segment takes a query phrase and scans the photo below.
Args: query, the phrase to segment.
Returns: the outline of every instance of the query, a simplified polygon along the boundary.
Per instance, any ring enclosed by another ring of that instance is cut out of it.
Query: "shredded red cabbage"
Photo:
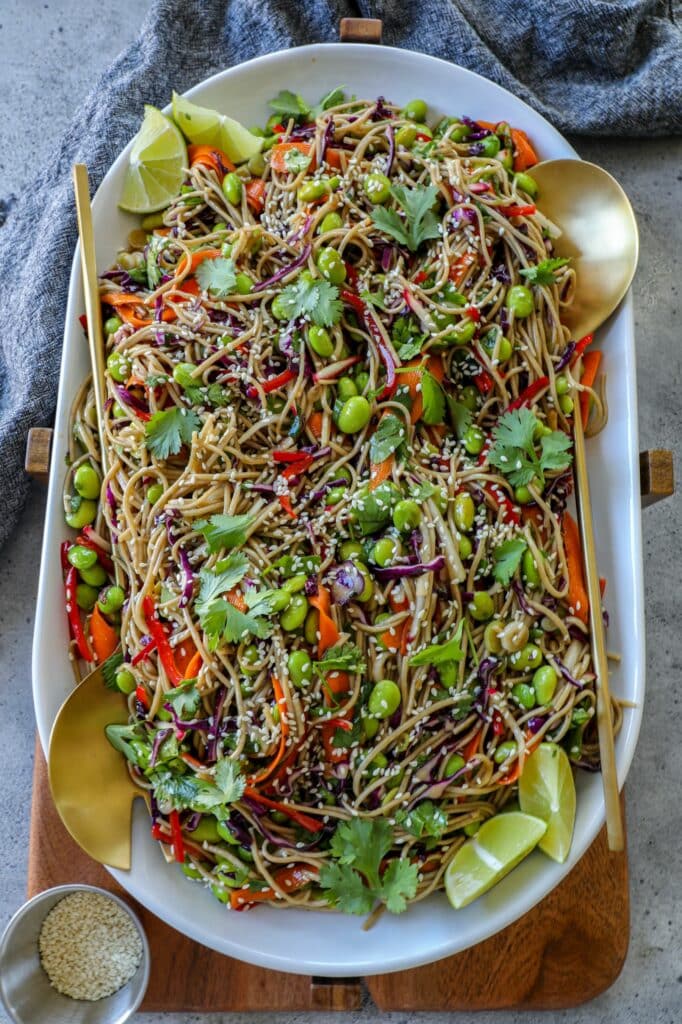
[[[388,152],[385,173],[388,177],[390,175],[395,156],[395,138],[393,128],[389,123],[386,129],[386,133],[388,141]]]
[[[135,411],[148,414],[149,410],[147,404],[138,399],[128,388],[118,384],[114,384],[114,389],[120,401]]]
[[[570,363],[576,348],[576,342],[570,340],[560,359],[555,366],[555,371],[561,371]]]
[[[583,689],[585,684],[579,681],[557,657],[553,656],[552,661],[554,665],[558,670],[564,679],[579,690]]]
[[[157,731],[153,742],[149,762],[149,766],[153,768],[156,763],[160,749],[165,740],[171,735],[173,730],[168,728]]]
[[[255,284],[252,290],[254,292],[258,292],[266,289],[305,264],[307,261],[311,251],[311,245],[307,243],[300,255],[290,263],[279,270],[269,278]]]
[[[445,560],[444,556],[440,555],[430,561],[430,562],[388,567],[383,567],[372,566],[372,573],[380,580],[388,580],[409,577],[414,577],[419,576],[427,572],[438,572],[445,566]]]
[[[335,603],[344,606],[355,596],[361,594],[365,586],[365,581],[357,565],[349,559],[339,565],[332,579],[331,585],[332,597]]]

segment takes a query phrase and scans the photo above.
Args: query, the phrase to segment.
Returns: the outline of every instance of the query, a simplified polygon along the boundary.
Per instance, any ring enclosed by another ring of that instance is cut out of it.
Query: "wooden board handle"
[[[646,507],[672,495],[675,489],[673,457],[672,451],[663,449],[652,449],[640,453],[640,482],[642,501],[642,506]]]
[[[373,43],[380,44],[382,33],[382,23],[381,19],[361,18],[341,18],[339,26],[339,33],[341,42]]]
[[[53,429],[36,427],[29,430],[26,449],[24,466],[26,473],[34,479],[42,483],[47,483],[49,472]]]
[[[341,978],[337,979],[320,977],[312,977],[311,982],[311,1009],[322,1011],[347,1011],[360,1009],[362,1004],[362,986],[359,978]]]

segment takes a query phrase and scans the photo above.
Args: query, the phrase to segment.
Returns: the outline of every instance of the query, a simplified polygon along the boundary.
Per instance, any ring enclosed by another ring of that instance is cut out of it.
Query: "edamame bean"
[[[340,547],[339,552],[341,560],[364,560],[364,553],[362,545],[357,541],[349,540],[343,542]]]
[[[499,138],[494,133],[483,138],[478,144],[482,147],[480,155],[490,157],[494,157],[498,155],[501,146]]]
[[[290,607],[292,596],[288,590],[281,588],[273,591],[269,599],[270,606],[273,612],[283,612]],[[292,629],[298,628],[295,625]]]
[[[97,502],[87,499],[82,499],[77,506],[64,516],[67,524],[74,529],[78,530],[82,529],[85,525],[91,524],[95,519],[97,515]]]
[[[107,369],[112,378],[116,381],[120,383],[124,382],[130,375],[131,367],[129,361],[120,353],[115,351],[110,353],[107,359]]]
[[[531,493],[527,486],[520,486],[515,488],[514,495],[517,504],[524,505],[531,503],[534,500]]]
[[[347,488],[339,486],[332,489],[327,493],[326,500],[326,505],[334,506],[343,500],[347,493]]]
[[[506,299],[506,304],[516,317],[520,319],[528,317],[533,311],[534,305],[532,292],[525,285],[515,285],[509,289]]]
[[[574,403],[572,398],[568,395],[563,395],[559,397],[559,406],[561,410],[565,415],[569,415],[573,412],[574,408]]]
[[[464,346],[473,338],[476,328],[474,323],[470,318],[465,318],[456,323],[451,331],[449,331],[446,337],[446,342],[459,346]]]
[[[538,190],[537,184],[531,176],[523,172],[519,172],[514,175],[513,182],[515,188],[520,189],[532,198],[536,197]]]
[[[92,610],[97,599],[98,593],[97,589],[84,583],[78,583],[76,589],[76,602],[78,607],[88,612]]]
[[[448,759],[444,768],[443,777],[446,778],[455,774],[465,766],[465,760],[460,754],[453,754]]]
[[[297,196],[300,201],[306,203],[315,201],[327,194],[327,188],[325,182],[319,179],[304,181],[297,191]]]
[[[117,316],[111,316],[105,321],[104,326],[105,333],[108,335],[114,334],[122,325],[122,320]]]
[[[274,299],[271,305],[271,315],[277,320],[289,320],[291,316],[291,309],[288,300],[284,297],[283,293],[279,293]]]
[[[459,531],[468,532],[472,529],[475,515],[475,506],[472,498],[467,492],[457,494],[455,498],[454,507],[454,520]]]
[[[371,416],[371,407],[367,399],[362,396],[355,395],[347,400],[343,405],[339,413],[338,422],[339,429],[346,434],[352,434],[357,433],[363,429],[367,424]]]
[[[304,573],[297,573],[284,582],[283,587],[284,590],[291,594],[298,593],[304,589],[307,579],[307,575]]]
[[[550,665],[543,665],[534,672],[532,683],[539,705],[546,705],[550,703],[554,694],[558,680],[558,676],[556,670]]]
[[[504,625],[498,620],[489,623],[485,628],[484,633],[484,645],[489,652],[496,654],[500,652],[502,648],[501,642],[499,636],[500,631]]]
[[[206,841],[212,843],[217,842],[219,837],[217,829],[217,822],[215,818],[204,815],[195,829],[190,832],[190,836],[194,841],[199,842]]]
[[[517,753],[517,743],[514,741],[505,741],[496,748],[494,755],[494,760],[496,764],[500,765],[512,757]]]
[[[415,500],[408,499],[403,499],[396,504],[392,514],[392,519],[395,527],[402,532],[410,531],[416,528],[420,524],[422,517],[421,509]]]
[[[301,688],[309,684],[312,680],[312,662],[309,654],[303,650],[295,650],[290,653],[287,664],[290,678],[294,686]]]
[[[316,265],[324,277],[333,284],[341,284],[346,278],[347,272],[343,261],[337,250],[327,247],[320,250],[317,256]]]
[[[95,587],[101,587],[107,582],[108,578],[107,574],[103,567],[97,563],[88,568],[79,570],[79,574],[83,582]]]
[[[229,204],[236,206],[241,202],[243,190],[242,182],[239,176],[236,172],[230,172],[224,176],[222,184],[222,191]]]
[[[315,353],[323,357],[328,357],[334,352],[334,344],[327,330],[323,327],[313,325],[308,328],[308,341],[311,348]]]
[[[257,177],[261,177],[265,170],[266,163],[262,153],[256,153],[251,156],[247,162],[248,169],[251,175]]]
[[[534,688],[524,683],[517,683],[512,688],[512,695],[517,702],[524,708],[528,710],[532,709],[535,705],[536,701],[536,696]]]
[[[184,389],[202,387],[202,382],[200,378],[193,377],[192,374],[196,369],[195,364],[187,362],[182,362],[175,365],[173,372],[173,379],[178,385]]]
[[[477,591],[468,606],[468,609],[471,616],[478,621],[485,621],[491,618],[494,612],[494,603],[487,591]]]
[[[149,487],[146,492],[146,497],[152,506],[159,500],[164,492],[164,488],[162,484],[158,483],[159,484],[154,484]]]
[[[531,551],[527,548],[522,555],[522,574],[527,585],[531,588],[536,588],[540,586],[541,579],[536,562]]]
[[[463,561],[471,557],[473,550],[473,546],[471,540],[466,536],[461,536],[458,543],[459,556]]]
[[[471,134],[473,129],[469,126],[461,122],[456,122],[454,127],[450,133],[450,138],[456,143],[463,143]]]
[[[77,544],[70,547],[67,554],[67,559],[72,566],[79,570],[88,569],[97,563],[97,553],[86,546]]]
[[[253,291],[254,283],[251,277],[247,274],[243,272],[240,272],[236,274],[235,283],[236,293],[244,295],[249,294]]]
[[[518,671],[524,671],[537,668],[542,663],[542,652],[538,646],[534,644],[528,643],[518,651],[511,654],[509,658],[509,665]]]
[[[357,395],[357,387],[354,380],[347,376],[340,378],[337,385],[337,395],[340,400],[344,402]]]
[[[315,609],[310,609],[306,616],[304,626],[304,637],[307,643],[314,645],[317,641],[319,626],[319,612]]]
[[[299,593],[290,596],[290,602],[279,618],[282,629],[288,632],[292,632],[300,628],[304,624],[309,608],[308,601],[304,594]]]
[[[479,394],[475,386],[469,385],[463,388],[459,395],[459,402],[471,411],[477,411],[479,399]]]
[[[260,652],[255,644],[250,644],[244,648],[239,659],[240,666],[244,672],[251,674],[258,671],[257,667],[261,659]]]
[[[479,830],[481,825],[480,819],[469,824],[463,827],[463,831],[466,836],[471,837],[475,836]]]
[[[422,99],[415,99],[408,102],[401,112],[403,117],[409,120],[416,122],[421,125],[425,122],[427,114],[427,103]]]
[[[95,499],[99,497],[100,489],[100,477],[90,463],[85,462],[79,466],[74,475],[74,486],[76,491],[82,498],[89,499]]]
[[[128,668],[121,668],[116,672],[115,681],[117,687],[119,691],[127,695],[131,694],[136,688],[137,682],[133,673]]]
[[[122,587],[115,585],[111,585],[106,587],[101,591],[97,602],[100,610],[106,615],[113,615],[121,609],[125,600],[125,592]]]
[[[563,374],[559,374],[556,378],[555,382],[556,392],[558,396],[561,396],[567,394],[569,390],[569,382],[567,377]]]
[[[396,683],[388,679],[384,679],[375,684],[370,694],[368,705],[370,713],[379,719],[384,719],[389,718],[393,715],[400,705],[401,701],[401,692]]]
[[[368,717],[363,717],[361,721],[363,732],[365,739],[372,739],[377,733],[379,729],[379,722],[376,718]]]
[[[463,433],[462,442],[466,451],[470,454],[478,455],[482,451],[485,444],[485,436],[482,430],[476,426],[471,426]]]
[[[364,580],[364,589],[357,598],[357,600],[364,603],[370,600],[373,594],[374,586],[372,578],[368,568],[363,562],[357,562],[357,567]]]
[[[340,215],[336,212],[330,212],[323,218],[318,228],[318,233],[323,234],[332,231],[337,230],[343,226],[343,221]]]
[[[390,196],[391,182],[383,173],[371,173],[365,178],[363,186],[366,194],[373,203],[380,204],[385,203]]]
[[[370,378],[368,372],[363,370],[358,372],[355,376],[355,382],[358,393],[362,394],[366,389],[368,387]]]
[[[418,129],[417,126],[411,124],[407,124],[402,126],[395,132],[395,144],[400,147],[411,148],[415,141]]]
[[[385,567],[391,564],[398,555],[400,548],[399,542],[395,538],[389,537],[384,537],[376,542],[372,550],[372,561],[380,567]]]

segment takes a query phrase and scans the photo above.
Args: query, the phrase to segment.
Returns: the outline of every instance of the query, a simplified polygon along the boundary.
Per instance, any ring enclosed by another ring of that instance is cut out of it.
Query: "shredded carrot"
[[[235,166],[230,160],[224,152],[214,147],[203,145],[190,145],[188,148],[188,155],[190,163],[190,167],[197,165],[202,165],[214,170],[221,180],[227,172],[235,170]]]
[[[120,318],[137,329],[151,325],[155,321],[151,318],[141,318],[134,311],[137,306],[142,305],[138,295],[121,292],[114,292],[101,295],[102,303],[115,307]],[[170,322],[176,319],[176,313],[169,309],[163,309],[161,319],[165,322]]]
[[[241,592],[237,589],[233,589],[226,595],[228,602],[237,610],[243,613],[248,612],[248,606]]]
[[[271,166],[273,170],[279,173],[289,173],[291,170],[287,163],[287,155],[292,152],[296,151],[305,156],[312,156],[308,169],[311,173],[316,168],[315,151],[310,143],[302,141],[288,141],[279,143],[272,147],[271,154]]]
[[[184,675],[185,679],[192,679],[197,676],[203,662],[201,654],[197,651],[186,667]]]
[[[477,752],[482,732],[482,726],[474,735],[463,749],[461,755],[464,759],[465,763],[469,762]]]
[[[411,368],[408,372],[400,374],[400,386],[408,386],[412,403],[410,417],[413,425],[421,418],[423,411],[423,402],[421,390],[423,360],[417,359],[406,365]],[[444,379],[444,369],[442,359],[438,356],[432,356],[426,361],[425,369],[440,382]]]
[[[602,352],[598,350],[594,350],[583,354],[583,371],[581,379],[581,384],[586,386],[592,388],[595,382],[602,357]],[[590,392],[580,392],[580,404],[583,426],[586,427],[590,411]]]
[[[248,204],[256,213],[260,213],[264,209],[266,188],[265,182],[260,178],[252,178],[245,186],[245,192]]]
[[[589,602],[584,580],[583,560],[582,551],[578,527],[576,522],[568,512],[564,512],[562,520],[562,529],[568,574],[568,589],[567,602],[574,615],[587,625],[589,615]]]
[[[319,627],[320,638],[318,644],[318,656],[321,657],[327,649],[334,646],[338,642],[340,634],[330,614],[331,602],[329,592],[326,588],[320,585],[317,594],[309,597],[309,604],[319,612]]]
[[[519,129],[512,128],[511,133],[515,151],[513,168],[515,172],[524,171],[538,163],[538,158],[525,132]]]
[[[278,750],[273,760],[258,774],[248,779],[249,785],[253,785],[264,781],[270,777],[285,756],[289,731],[289,727],[286,712],[286,701],[282,687],[278,678],[273,675],[272,680],[273,688],[277,706],[279,710],[280,718],[280,741]]]
[[[449,279],[458,287],[464,280],[467,275],[469,270],[477,261],[477,257],[475,253],[471,252],[465,252],[451,265],[449,273]]]
[[[192,677],[188,675],[187,670],[191,662],[195,659],[197,652],[196,646],[191,638],[182,641],[182,643],[174,649],[175,662],[179,670],[185,678]]]
[[[317,411],[311,414],[306,421],[306,425],[314,437],[319,439],[322,435],[324,419],[323,412]]]
[[[209,248],[200,250],[191,254],[189,258],[189,274],[193,274],[199,265],[208,259],[213,259],[221,256],[221,250],[216,248]],[[176,277],[184,273],[187,269],[188,257],[184,253],[176,266],[175,273]],[[184,281],[181,287],[184,287]]]
[[[92,644],[97,660],[101,664],[112,654],[118,645],[119,641],[118,633],[107,621],[96,603],[89,622],[90,633]]]

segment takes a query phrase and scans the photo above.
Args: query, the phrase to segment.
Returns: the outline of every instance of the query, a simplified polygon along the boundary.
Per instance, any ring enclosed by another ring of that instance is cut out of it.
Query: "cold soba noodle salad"
[[[430,129],[425,104],[349,100],[336,89],[313,108],[286,90],[275,97],[267,129],[253,131],[175,96],[174,122],[150,107],[127,174],[125,206],[148,213],[100,284],[107,344],[105,436],[111,470],[102,480],[94,396],[88,382],[76,400],[66,497],[67,521],[81,534],[62,548],[73,658],[81,674],[103,660],[108,684],[128,696],[130,724],[107,729],[134,779],[151,797],[152,832],[190,878],[209,884],[217,899],[240,911],[258,903],[365,914],[400,910],[445,886],[455,908],[483,893],[536,845],[559,861],[569,854],[575,804],[572,768],[599,769],[587,604],[577,526],[565,508],[572,488],[571,417],[582,414],[592,433],[606,420],[603,395],[594,387],[599,358],[561,325],[561,309],[571,301],[575,273],[551,252],[558,229],[536,208],[535,154],[525,134],[506,125],[446,117]]]

